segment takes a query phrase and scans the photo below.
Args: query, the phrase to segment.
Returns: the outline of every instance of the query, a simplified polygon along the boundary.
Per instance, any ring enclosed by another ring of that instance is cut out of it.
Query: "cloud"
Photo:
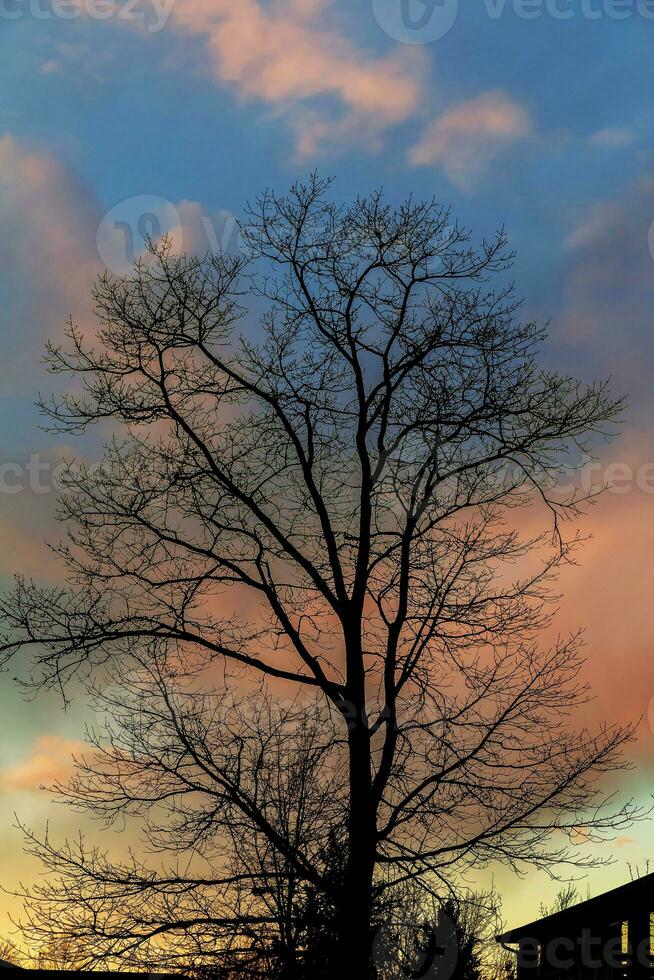
[[[617,202],[608,201],[594,204],[583,219],[563,241],[564,248],[575,250],[589,246],[601,239],[606,228],[621,221],[622,212],[621,205]]]
[[[533,128],[528,112],[499,89],[482,94],[470,100],[457,104],[427,126],[420,140],[409,150],[409,162],[415,166],[440,165],[454,182],[464,186],[468,184],[470,178],[486,168],[493,158],[512,144],[529,136]]]
[[[93,47],[87,44],[55,41],[53,45],[51,57],[41,63],[39,70],[42,75],[67,75],[78,79],[83,78],[91,82],[101,83],[107,80],[107,70],[114,60],[115,53],[106,45]]]
[[[578,552],[579,568],[566,569],[560,580],[563,596],[560,613],[555,622],[555,631],[564,635],[580,627],[585,629],[587,664],[586,679],[590,681],[595,698],[580,713],[577,723],[597,724],[601,720],[632,722],[647,714],[650,700],[654,694],[654,659],[652,655],[653,620],[651,598],[654,582],[651,557],[654,546],[654,496],[651,485],[654,468],[654,440],[650,432],[642,431],[617,441],[604,453],[604,466],[619,462],[626,472],[634,473],[634,479],[616,483],[621,492],[606,492],[581,526],[582,533],[593,535]],[[643,724],[639,754],[651,754],[652,732]],[[649,472],[649,492],[637,486]]]
[[[73,756],[80,756],[86,747],[82,742],[65,739],[58,735],[45,735],[37,738],[29,755],[16,765],[5,770],[0,777],[2,788],[8,791],[37,791],[45,785],[49,786],[56,782],[65,780],[72,774],[74,766]]]
[[[654,585],[651,556],[654,545],[654,493],[651,484],[654,471],[654,400],[650,378],[654,361],[654,179],[647,178],[588,208],[564,241],[564,302],[560,315],[555,318],[553,336],[570,371],[588,378],[612,378],[612,389],[629,397],[621,437],[604,452],[604,462],[617,461],[636,477],[619,491],[605,494],[587,525],[594,535],[580,553],[581,569],[564,575],[563,631],[578,624],[587,626],[589,677],[599,700],[588,707],[593,716],[629,721],[648,714],[648,705],[654,694],[653,619],[651,598]],[[653,728],[642,725],[638,750],[642,760],[651,758]]]
[[[619,147],[631,144],[637,139],[636,133],[630,127],[616,128],[609,128],[601,128],[591,136],[590,141],[593,145],[603,148]]]
[[[3,499],[0,517],[0,539],[2,543],[0,562],[0,577],[8,578],[18,572],[39,581],[57,582],[61,580],[63,570],[60,562],[46,546],[43,539],[46,535],[35,532],[34,525],[35,514],[33,507],[30,520],[30,515],[23,512],[16,513],[15,500],[7,501]],[[51,510],[45,515],[51,517],[51,525],[46,531],[54,531],[55,517]],[[40,512],[37,517],[39,524],[44,523]],[[38,508],[42,511],[46,508]]]
[[[138,255],[138,230],[153,200],[137,196],[116,204],[108,222],[114,233],[100,258],[97,235],[103,218],[99,202],[79,177],[48,153],[32,150],[9,133],[0,137],[0,296],[3,313],[0,332],[3,360],[0,375],[0,407],[3,411],[0,446],[0,578],[6,580],[18,569],[38,580],[59,581],[63,571],[60,560],[45,546],[44,540],[59,540],[62,530],[56,522],[56,475],[63,456],[70,458],[80,451],[42,442],[17,450],[11,420],[18,400],[36,401],[39,391],[49,392],[58,380],[46,375],[41,360],[47,338],[60,338],[70,315],[88,333],[95,328],[91,287],[96,276],[105,266],[119,275],[130,270],[128,240],[132,238]],[[234,218],[226,211],[208,213],[198,202],[185,200],[175,203],[158,199],[174,217],[175,245],[179,251],[231,250],[238,245],[238,231]],[[83,454],[92,462],[93,450],[88,445]],[[68,387],[68,377],[60,382]]]
[[[298,153],[309,156],[334,138],[338,141],[359,132],[377,134],[391,125],[404,121],[415,113],[424,94],[423,77],[424,56],[419,52],[405,48],[386,56],[377,56],[363,49],[336,29],[325,26],[323,0],[302,3],[297,0],[274,0],[268,5],[252,0],[177,0],[173,9],[173,21],[181,31],[205,38],[211,61],[211,69],[217,80],[232,86],[242,99],[260,101],[281,112],[296,131]],[[298,126],[297,107],[303,103],[312,110],[304,112]],[[336,104],[330,109],[315,104],[324,99]]]
[[[577,353],[585,371],[602,376],[611,373],[617,388],[630,393],[631,419],[644,408],[650,417],[654,406],[651,393],[651,371],[654,358],[654,178],[643,179],[613,198],[594,203],[563,242],[567,251],[565,271],[564,308],[557,320],[555,338],[571,352]]]
[[[225,211],[209,213],[196,201],[169,202],[163,198],[139,195],[116,203],[105,217],[95,195],[76,174],[46,152],[31,150],[9,133],[0,137],[0,227],[0,298],[4,304],[0,340],[6,354],[0,381],[0,395],[35,396],[45,380],[40,363],[47,337],[59,337],[70,315],[86,329],[94,324],[91,290],[95,277],[106,267],[118,274],[127,273],[144,243],[144,231],[156,237],[172,230],[176,249],[201,252],[235,247],[238,235],[234,218]],[[108,240],[98,238],[99,228],[110,231]]]
[[[88,318],[90,307],[90,287],[99,265],[93,246],[99,214],[98,204],[84,184],[49,154],[29,150],[11,135],[0,136],[0,222],[3,232],[0,242],[0,294],[3,300],[3,323],[0,329],[0,340],[8,356],[11,371],[4,370],[0,379],[0,394],[27,394],[38,389],[35,380],[46,337],[59,333],[67,317],[72,314],[81,319]]]
[[[42,75],[47,75],[54,74],[58,73],[61,69],[60,63],[53,59],[42,62],[40,66],[39,70]]]

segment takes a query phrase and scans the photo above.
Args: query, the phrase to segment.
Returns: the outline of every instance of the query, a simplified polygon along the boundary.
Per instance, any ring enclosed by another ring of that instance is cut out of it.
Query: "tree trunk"
[[[359,717],[352,722],[348,740],[349,746],[350,805],[349,824],[349,851],[345,870],[343,896],[340,911],[339,946],[339,980],[369,980],[373,975],[371,961],[372,931],[371,923],[372,909],[372,890],[376,844],[376,824],[371,782],[370,738],[365,721]]]

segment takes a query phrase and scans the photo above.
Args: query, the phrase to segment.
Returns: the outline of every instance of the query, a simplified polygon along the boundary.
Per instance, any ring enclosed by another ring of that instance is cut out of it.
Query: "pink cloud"
[[[18,212],[25,227],[25,234],[19,244],[22,256],[35,268],[40,258],[65,264],[68,272],[73,272],[73,261],[77,262],[84,254],[85,239],[97,213],[97,204],[91,193],[61,164],[48,154],[30,151],[9,133],[0,137],[0,185],[4,193],[13,195],[13,204],[9,205],[3,197],[3,210],[13,206],[13,212]],[[60,268],[41,270],[54,280]],[[19,224],[13,213],[14,224]]]
[[[48,75],[58,73],[61,69],[60,63],[53,59],[45,61],[41,64],[39,69],[40,73],[44,75]]]
[[[106,267],[118,274],[128,273],[133,256],[126,251],[125,225],[131,225],[135,239],[143,212],[151,210],[152,200],[141,195],[118,203],[109,215],[110,239],[99,254],[97,236],[103,217],[99,201],[79,177],[47,152],[32,150],[8,133],[0,137],[0,223],[4,231],[0,244],[0,274],[8,295],[0,335],[5,350],[10,351],[11,370],[2,372],[0,395],[35,395],[45,384],[40,362],[47,338],[60,336],[69,316],[89,330],[94,322],[91,289],[94,279]],[[201,252],[234,247],[237,234],[234,219],[226,212],[208,213],[195,201],[171,202],[155,198],[170,220],[162,223],[162,233],[171,232],[176,250]],[[143,242],[136,242],[136,255]]]
[[[67,779],[72,774],[74,763],[73,756],[80,756],[86,747],[82,742],[66,739],[58,735],[45,735],[37,738],[29,755],[15,766],[5,770],[0,777],[0,781],[3,788],[10,791],[31,791],[40,789],[44,784],[49,786],[56,782]]]
[[[321,145],[335,137],[339,140],[358,129],[364,133],[376,133],[415,114],[424,93],[422,83],[424,59],[419,51],[403,49],[382,57],[369,53],[336,29],[325,26],[322,0],[302,3],[297,0],[276,0],[268,5],[252,0],[177,0],[173,9],[174,22],[180,30],[206,38],[213,73],[219,81],[232,85],[241,98],[258,100],[283,112],[292,109],[296,112],[297,104],[321,97],[336,99],[340,110],[334,115],[304,114],[297,136],[297,148],[302,155],[311,155]]]
[[[102,217],[100,204],[81,179],[48,153],[33,150],[9,134],[0,137],[0,222],[4,231],[0,241],[0,274],[4,302],[0,336],[4,357],[0,385],[0,397],[22,396],[35,401],[39,391],[49,392],[57,380],[46,375],[40,362],[47,338],[60,338],[69,315],[88,333],[95,328],[90,287],[103,267],[96,238]],[[9,576],[18,569],[37,580],[60,581],[63,570],[60,562],[43,542],[59,540],[63,532],[55,520],[57,484],[54,477],[63,458],[75,457],[79,448],[37,446],[35,459],[0,452],[0,576]],[[175,217],[174,244],[178,250],[197,251],[234,247],[238,235],[234,220],[227,212],[208,213],[195,201],[164,202]],[[129,263],[123,269],[118,260],[125,259],[125,234],[117,232],[107,256],[115,272],[128,271]],[[117,218],[138,223],[141,197],[118,203]],[[36,478],[31,474],[30,465],[38,468]]]
[[[50,538],[54,537],[55,518],[52,507],[40,505],[34,506],[32,497],[27,507],[18,514],[14,499],[8,500],[3,498],[0,519],[0,539],[2,543],[2,555],[0,559],[0,575],[12,575],[19,571],[25,575],[41,581],[61,581],[62,573],[61,562],[57,560],[49,548],[44,543],[44,534],[40,535],[34,528],[35,521],[43,525],[43,519],[51,518],[51,526],[44,529]]]
[[[528,112],[500,90],[483,93],[472,99],[456,105],[428,125],[418,143],[409,150],[409,162],[415,166],[439,164],[453,181],[465,186],[471,177],[484,169],[495,155],[517,141],[527,138],[533,129]]]
[[[10,296],[2,328],[4,349],[11,350],[11,370],[2,373],[1,393],[29,393],[28,379],[33,385],[46,337],[59,334],[69,314],[86,321],[90,312],[90,287],[99,265],[93,246],[99,213],[98,203],[83,183],[49,154],[28,150],[10,134],[0,137],[0,222],[4,230],[0,247],[0,268]]]
[[[651,558],[654,548],[654,439],[649,431],[632,431],[606,447],[582,486],[610,485],[579,523],[579,529],[586,540],[575,555],[577,563],[563,569],[559,582],[562,598],[549,641],[583,629],[587,662],[583,678],[591,684],[593,699],[578,712],[574,723],[595,726],[602,721],[629,722],[648,717],[648,710],[654,698],[654,610],[651,599],[654,589],[654,569]],[[638,744],[631,754],[641,761],[649,760],[654,742],[654,712],[650,712],[650,723],[641,725]],[[573,528],[565,529],[570,537]]]

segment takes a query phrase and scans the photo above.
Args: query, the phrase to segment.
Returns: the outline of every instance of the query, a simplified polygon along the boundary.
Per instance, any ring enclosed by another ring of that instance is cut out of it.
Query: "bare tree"
[[[101,330],[92,342],[71,324],[68,347],[49,346],[48,361],[54,372],[71,372],[81,385],[62,400],[44,405],[54,428],[71,434],[108,421],[115,432],[100,468],[71,467],[61,509],[69,540],[54,550],[69,573],[67,588],[46,588],[21,580],[2,608],[8,627],[4,659],[31,647],[33,685],[65,687],[68,679],[120,668],[131,659],[194,658],[239,682],[268,681],[272,689],[312,694],[333,713],[346,760],[335,773],[344,810],[344,870],[335,901],[344,976],[369,976],[375,883],[417,880],[447,892],[467,869],[497,861],[542,867],[588,860],[565,836],[603,837],[638,815],[631,803],[615,810],[603,795],[603,776],[620,766],[631,729],[604,725],[595,733],[574,731],[569,719],[589,694],[581,682],[578,636],[541,649],[537,638],[555,610],[555,576],[577,541],[562,534],[563,521],[582,501],[557,494],[556,471],[614,423],[622,408],[601,383],[588,386],[538,366],[543,329],[521,320],[511,289],[485,284],[511,265],[504,232],[477,247],[434,201],[390,207],[378,193],[342,209],[330,201],[327,183],[314,178],[282,198],[266,191],[248,211],[243,228],[246,255],[179,258],[165,245],[124,280],[103,275],[94,290]],[[220,753],[208,777],[220,785],[213,817],[224,827],[254,820],[277,864],[327,894],[331,886],[312,850],[265,819],[265,803],[233,788],[240,743],[235,734],[233,752]],[[155,928],[179,934],[184,922],[164,920]],[[103,768],[95,785],[116,789]],[[106,800],[99,788],[88,799],[102,809]],[[107,903],[121,901],[110,888]]]
[[[496,939],[501,922],[498,897],[492,889],[487,892],[462,891],[459,895],[446,898],[430,895],[412,881],[392,888],[384,897],[384,908],[380,910],[379,925],[373,946],[373,958],[381,980],[399,980],[404,977],[437,977],[448,980],[507,980],[506,951],[500,951]]]
[[[24,952],[16,947],[11,941],[0,938],[0,967],[22,966],[24,959]]]
[[[551,904],[540,902],[540,914],[543,917],[561,912],[569,908],[583,900],[578,888],[576,884],[570,882],[561,886]],[[585,898],[590,898],[590,890]]]
[[[87,733],[93,748],[77,762],[74,779],[56,788],[61,801],[114,827],[127,816],[140,826],[141,848],[132,847],[121,862],[79,837],[59,849],[24,826],[29,849],[40,858],[48,872],[36,886],[23,892],[26,916],[20,926],[31,950],[69,944],[89,967],[107,959],[155,969],[192,969],[222,976],[299,977],[301,915],[307,883],[328,876],[331,865],[326,843],[335,837],[338,848],[345,846],[345,798],[337,774],[342,763],[333,721],[320,705],[276,705],[261,691],[248,695],[207,691],[207,672],[186,662],[184,678],[164,653],[133,661],[129,675],[106,677],[103,689],[94,691],[92,704],[105,721],[101,731]],[[160,856],[163,864],[155,871],[140,852]],[[321,878],[307,869],[320,869]]]

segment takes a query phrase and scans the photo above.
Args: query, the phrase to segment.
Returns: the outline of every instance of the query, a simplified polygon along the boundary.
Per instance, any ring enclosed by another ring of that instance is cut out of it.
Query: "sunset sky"
[[[54,523],[56,466],[67,453],[97,459],[101,432],[66,447],[40,430],[34,399],[54,386],[39,361],[46,338],[60,335],[68,315],[92,327],[89,287],[103,265],[120,274],[147,233],[170,232],[190,250],[239,246],[234,224],[246,201],[269,184],[279,191],[314,169],[335,177],[334,195],[346,199],[382,185],[391,201],[435,196],[480,238],[504,223],[518,254],[515,277],[526,315],[552,324],[545,361],[588,378],[612,374],[615,391],[630,394],[620,439],[606,449],[592,479],[614,484],[583,524],[594,536],[565,577],[558,632],[585,626],[595,720],[644,718],[622,790],[649,803],[654,781],[654,626],[654,2],[621,0],[466,0],[408,1],[409,20],[402,22],[399,0],[161,0],[0,0],[0,354],[0,580],[6,586],[15,571],[56,582],[62,573],[42,542],[61,533]],[[64,713],[55,698],[22,702],[9,674],[0,675],[0,794],[1,883],[9,889],[36,869],[22,859],[13,814],[40,827],[49,818],[53,835],[71,832],[76,818],[53,805],[39,785],[65,772],[82,735],[83,703]],[[629,867],[654,858],[654,821],[640,824],[602,853],[616,862],[586,879],[593,894],[629,879]],[[520,881],[499,868],[495,873],[509,925],[534,917],[557,888],[542,873]],[[16,904],[0,896],[0,934],[9,934],[6,912]]]

